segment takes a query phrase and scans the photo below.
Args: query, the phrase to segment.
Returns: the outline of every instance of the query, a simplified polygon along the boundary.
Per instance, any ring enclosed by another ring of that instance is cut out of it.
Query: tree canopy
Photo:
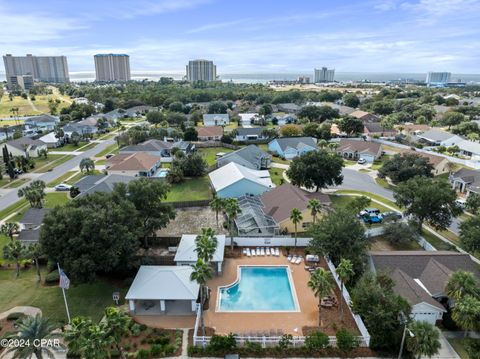
[[[343,165],[343,159],[335,154],[322,150],[317,151],[311,151],[295,158],[292,162],[286,173],[291,180],[292,184],[301,187],[305,187],[309,189],[314,189],[318,192],[320,189],[332,186],[340,185],[343,181],[342,169]]]
[[[429,159],[415,154],[403,153],[405,154],[396,154],[390,159],[384,162],[378,173],[381,178],[388,177],[395,183],[402,182],[414,177],[417,176],[433,177],[432,170],[433,172],[433,167],[429,161]]]

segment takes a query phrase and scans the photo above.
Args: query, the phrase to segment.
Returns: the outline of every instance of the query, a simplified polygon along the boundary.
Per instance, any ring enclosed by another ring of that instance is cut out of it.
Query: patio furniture
[[[270,249],[268,246],[266,249],[266,255],[269,256],[270,256]]]
[[[293,257],[292,255],[288,255],[287,258],[288,261],[290,262]]]
[[[265,256],[265,248],[262,247],[261,250],[261,255],[264,256]]]
[[[251,253],[249,247],[248,249],[247,247],[246,252],[247,257],[251,257]]]
[[[247,253],[247,249],[245,248],[243,248],[242,252],[245,256]]]
[[[278,258],[280,255],[280,253],[279,248],[275,248],[275,254]]]
[[[298,257],[296,255],[292,257],[290,261],[290,263],[295,264],[295,262],[296,262]]]
[[[310,254],[306,255],[306,259],[305,257],[306,262],[312,262],[316,263],[320,262],[320,259],[318,255],[315,255]]]
[[[296,261],[294,263],[297,265],[301,263],[302,261],[302,256],[298,256]]]
[[[333,303],[327,298],[329,297],[323,297],[321,300],[321,304],[320,302],[321,307],[327,308],[331,308],[333,307]]]

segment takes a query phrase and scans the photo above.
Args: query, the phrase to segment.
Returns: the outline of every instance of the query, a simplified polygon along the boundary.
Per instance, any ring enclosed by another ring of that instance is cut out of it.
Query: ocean
[[[382,82],[401,79],[410,79],[424,81],[426,77],[425,73],[363,72],[335,72],[335,80],[340,82],[359,81]],[[219,74],[219,78],[224,82],[231,81],[235,83],[266,83],[273,80],[295,80],[300,76],[306,76],[313,80],[313,73],[304,73],[231,73]],[[132,71],[132,80],[141,80],[145,79],[152,80],[157,80],[161,77],[171,77],[177,80],[181,80],[184,75],[183,73],[170,73],[158,71]],[[480,74],[451,74],[452,81],[459,81],[469,83],[480,83]],[[74,82],[94,81],[95,77],[95,72],[70,72],[70,79]],[[0,73],[0,81],[5,81],[5,73]]]

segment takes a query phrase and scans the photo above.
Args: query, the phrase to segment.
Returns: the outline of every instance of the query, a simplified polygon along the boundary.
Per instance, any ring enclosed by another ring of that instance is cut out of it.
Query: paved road
[[[51,172],[47,172],[38,176],[34,179],[45,181],[43,182],[47,183],[57,178],[63,174],[73,169],[79,165],[80,161],[84,158],[92,157],[107,147],[115,143],[116,142],[112,139],[106,140],[100,143],[95,147],[84,152],[80,154],[66,162],[54,168]],[[13,204],[19,200],[17,193],[18,189],[24,187],[32,181],[30,181],[17,188],[13,189],[9,192],[0,196],[0,208],[5,208]]]
[[[392,191],[381,186],[377,184],[373,178],[367,173],[358,172],[358,171],[346,168],[344,168],[342,172],[343,172],[344,178],[343,184],[333,188],[344,189],[350,189],[364,191],[376,194],[383,197],[388,199],[394,201],[393,195]],[[457,235],[459,235],[459,226],[461,222],[458,218],[453,218],[452,223],[449,228],[451,231]]]

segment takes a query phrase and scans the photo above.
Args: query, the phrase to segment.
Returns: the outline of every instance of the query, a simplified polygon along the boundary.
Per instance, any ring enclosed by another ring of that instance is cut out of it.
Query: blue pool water
[[[164,169],[160,169],[156,174],[155,176],[161,178],[165,178],[167,176],[168,172],[168,170]]]
[[[248,266],[244,267],[240,267],[240,280],[231,286],[220,288],[220,294],[219,311],[296,311],[296,305],[289,277],[287,271],[287,267],[263,267]]]

